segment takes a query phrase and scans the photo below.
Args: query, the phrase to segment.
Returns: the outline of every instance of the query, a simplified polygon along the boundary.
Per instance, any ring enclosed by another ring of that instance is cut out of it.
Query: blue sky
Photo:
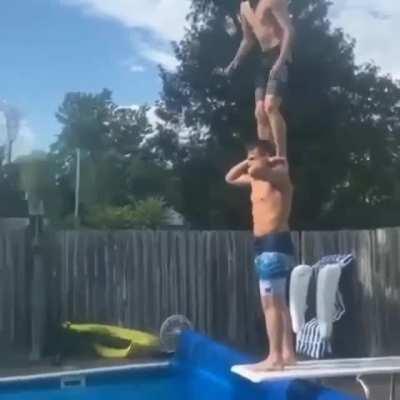
[[[54,140],[54,136],[60,129],[53,115],[67,91],[80,91],[97,92],[106,87],[113,91],[115,101],[123,105],[151,103],[157,98],[160,90],[160,83],[157,64],[161,63],[168,67],[173,68],[173,60],[169,52],[169,41],[175,39],[174,33],[157,32],[155,28],[149,29],[145,22],[132,27],[117,18],[95,13],[93,9],[86,7],[75,1],[45,0],[15,0],[3,2],[0,14],[0,49],[1,53],[0,98],[19,108],[24,116],[25,142],[23,146],[38,148],[45,148]]]
[[[176,66],[169,44],[171,40],[180,40],[184,29],[184,20],[190,0],[3,0],[0,15],[0,98],[16,106],[22,111],[24,118],[21,135],[17,147],[17,153],[27,153],[33,148],[46,149],[60,130],[54,115],[66,92],[71,91],[97,92],[106,87],[112,90],[117,103],[123,105],[150,103],[157,99],[160,88],[157,65],[161,64],[170,69]],[[343,28],[358,41],[356,51],[359,62],[375,60],[384,71],[400,77],[400,53],[395,38],[400,32],[400,2],[393,0],[336,0],[331,11],[331,17],[335,25]]]

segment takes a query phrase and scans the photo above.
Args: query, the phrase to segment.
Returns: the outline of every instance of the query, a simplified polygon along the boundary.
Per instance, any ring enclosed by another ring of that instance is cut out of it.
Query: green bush
[[[166,221],[165,208],[165,203],[163,199],[155,197],[149,197],[147,199],[135,202],[131,205],[119,206],[109,206],[111,205],[95,206],[90,208],[84,220],[84,224],[90,228],[101,229],[155,229],[163,225]]]
[[[116,207],[114,206],[94,206],[89,209],[88,213],[84,219],[84,225],[97,229],[128,229],[133,227],[133,210],[131,206]]]
[[[165,204],[164,199],[155,197],[150,197],[145,200],[139,201],[136,204],[134,211],[134,216],[135,226],[139,228],[144,228],[155,229],[166,223],[166,219]]]

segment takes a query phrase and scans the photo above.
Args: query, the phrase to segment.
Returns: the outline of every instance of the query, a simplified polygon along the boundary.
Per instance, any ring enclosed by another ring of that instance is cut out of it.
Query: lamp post
[[[80,148],[76,148],[76,167],[75,188],[75,197],[74,218],[74,225],[75,229],[78,229],[80,224],[79,212],[80,198],[80,193],[81,163],[81,155]]]
[[[44,208],[43,201],[35,192],[28,192],[26,195],[27,199],[30,224],[30,234],[32,250],[32,270],[30,291],[31,301],[31,359],[37,361],[42,357],[43,347],[45,337],[46,309],[46,289],[44,286],[46,282],[45,275],[45,271],[42,248],[42,236],[43,230]]]

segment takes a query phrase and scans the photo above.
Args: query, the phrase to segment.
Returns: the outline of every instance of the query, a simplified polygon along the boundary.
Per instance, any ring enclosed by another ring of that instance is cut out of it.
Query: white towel
[[[318,322],[316,318],[313,318],[305,324],[298,334],[296,340],[296,349],[297,353],[314,359],[320,359],[332,355],[332,346],[329,339],[323,339],[320,334]],[[313,268],[318,275],[318,271],[327,265],[336,263],[344,267],[348,266],[353,260],[353,255],[349,254],[350,255],[333,255],[324,257],[313,266]],[[335,314],[333,319],[335,323],[340,320],[346,311],[342,295],[338,289],[336,294],[335,305]]]

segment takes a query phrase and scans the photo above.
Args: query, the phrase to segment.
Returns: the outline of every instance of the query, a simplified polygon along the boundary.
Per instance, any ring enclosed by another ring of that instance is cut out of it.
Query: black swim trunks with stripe
[[[272,67],[274,66],[280,54],[280,47],[278,46],[267,51],[260,51],[258,55],[258,60],[255,78],[255,87],[257,100],[263,100],[266,95],[272,95],[283,98],[287,92],[288,80],[288,67],[287,63],[284,64],[277,75],[272,77],[271,72]]]

